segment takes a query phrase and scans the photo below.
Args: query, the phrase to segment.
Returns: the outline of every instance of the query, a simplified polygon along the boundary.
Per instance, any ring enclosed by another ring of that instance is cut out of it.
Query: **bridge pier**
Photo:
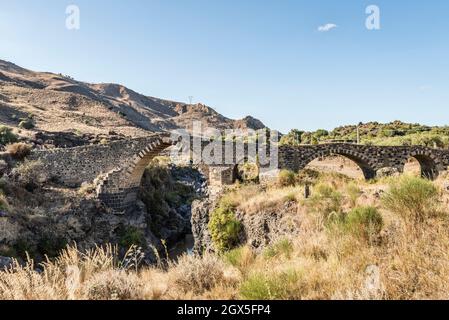
[[[127,210],[133,207],[137,200],[139,191],[139,188],[131,188],[129,189],[124,189],[116,193],[102,193],[98,194],[99,200],[103,203],[109,208],[116,214],[125,214]]]

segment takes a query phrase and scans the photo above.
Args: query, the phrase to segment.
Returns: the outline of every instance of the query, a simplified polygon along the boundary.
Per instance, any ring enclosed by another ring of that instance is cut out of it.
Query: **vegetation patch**
[[[288,239],[282,239],[266,248],[264,252],[264,256],[267,258],[273,258],[277,257],[284,256],[289,259],[291,256],[293,252],[293,246],[292,242]]]
[[[32,147],[29,145],[25,143],[14,143],[6,146],[6,150],[10,155],[13,158],[17,160],[22,160],[26,157],[31,153]]]
[[[254,300],[274,300],[291,299],[297,282],[299,279],[298,273],[294,271],[288,271],[274,274],[266,273],[255,273],[249,276],[241,285],[240,290],[240,294],[243,299]]]
[[[232,249],[236,245],[238,244],[239,234],[242,228],[241,222],[237,220],[234,212],[235,208],[230,202],[226,201],[226,199],[222,199],[219,204],[219,205],[211,214],[210,220],[208,226],[212,239],[217,250],[221,251],[221,252]]]
[[[438,189],[432,182],[424,179],[412,176],[403,176],[398,179],[391,182],[388,190],[383,197],[382,200],[386,208],[399,215],[407,221],[413,221],[417,223],[422,222],[426,219],[438,214],[438,210],[436,205],[438,201]]]
[[[255,261],[256,257],[253,251],[247,246],[242,247],[233,249],[227,252],[223,255],[225,261],[237,268],[244,274],[248,269]]]
[[[11,128],[9,128],[5,126],[0,125],[0,145],[5,145],[17,142],[18,140],[18,136],[13,133]]]
[[[335,226],[339,226],[341,231],[347,233],[352,234],[371,243],[374,241],[376,236],[378,236],[384,225],[383,217],[382,216],[375,207],[366,206],[364,207],[357,207],[353,209],[348,213],[346,215],[342,215],[336,218],[331,225]]]
[[[342,201],[343,197],[342,194],[329,184],[319,183],[313,188],[313,192],[311,197],[305,201],[305,205],[312,211],[322,214],[326,220],[333,214],[341,214],[342,210]]]
[[[200,294],[215,287],[217,285],[226,281],[224,273],[224,264],[217,256],[209,255],[205,255],[203,258],[190,255],[184,255],[179,259],[177,263],[172,264],[173,271],[171,275],[172,280],[176,286],[184,292],[193,292],[197,294]]]
[[[278,176],[278,185],[282,187],[286,187],[293,186],[296,184],[296,175],[293,171],[287,170],[281,170],[281,171]]]
[[[40,238],[37,245],[38,252],[51,258],[56,257],[66,248],[68,243],[66,239],[62,237],[58,236],[54,236],[53,234],[45,234],[40,237]]]
[[[119,245],[123,248],[127,249],[130,248],[135,245],[145,249],[147,248],[147,245],[144,234],[142,231],[134,227],[130,226],[125,226],[127,227],[123,227],[118,231],[119,239]]]

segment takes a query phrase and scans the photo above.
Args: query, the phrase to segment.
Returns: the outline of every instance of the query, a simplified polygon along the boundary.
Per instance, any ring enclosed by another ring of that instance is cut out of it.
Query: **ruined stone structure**
[[[132,206],[136,201],[139,188],[144,171],[152,159],[174,144],[167,134],[157,134],[146,137],[113,142],[107,145],[96,145],[46,151],[35,151],[29,158],[41,161],[41,168],[63,184],[70,187],[78,187],[85,183],[95,183],[98,198],[116,213],[122,213]],[[360,168],[367,179],[374,178],[378,170],[385,168],[394,168],[402,172],[407,161],[411,158],[417,159],[421,165],[422,175],[431,179],[437,177],[440,172],[447,169],[449,162],[449,150],[435,149],[417,146],[387,147],[350,144],[324,144],[313,146],[280,146],[271,159],[275,160],[276,166],[271,166],[267,163],[259,169],[262,178],[271,174],[275,176],[279,169],[288,169],[296,172],[303,169],[313,160],[333,155],[341,155],[355,162]],[[260,160],[248,151],[252,147],[246,143],[243,151],[237,152],[235,142],[201,142],[201,152],[213,153],[220,150],[217,162],[200,165],[203,172],[209,179],[210,184],[229,184],[235,181],[236,166],[243,162]],[[269,153],[269,148],[263,148],[264,152]],[[254,148],[259,150],[259,145]]]

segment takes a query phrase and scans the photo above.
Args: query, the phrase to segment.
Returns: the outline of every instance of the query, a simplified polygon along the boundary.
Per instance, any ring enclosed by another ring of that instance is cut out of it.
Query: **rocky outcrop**
[[[262,250],[271,244],[285,237],[289,237],[293,236],[299,232],[301,223],[300,217],[297,213],[297,209],[295,203],[286,203],[282,209],[274,211],[261,212],[254,215],[249,215],[239,211],[236,214],[237,220],[241,222],[242,228],[239,238],[239,245],[247,245],[252,249],[256,251]],[[208,227],[211,212],[215,209],[217,201],[208,199],[207,200],[197,201],[192,204],[192,230],[195,242],[194,251],[197,254],[202,254],[206,252],[215,252],[214,245]]]
[[[205,200],[197,200],[192,203],[192,219],[191,217],[192,232],[194,239],[194,248],[193,250],[195,254],[202,254],[206,252],[213,252],[214,250],[212,239],[208,228],[210,212],[215,208],[215,202],[208,199]]]
[[[282,209],[275,211],[261,212],[254,215],[248,215],[242,212],[237,212],[237,218],[242,224],[241,244],[246,244],[256,251],[262,250],[271,244],[275,243],[285,237],[289,237],[293,236],[299,232],[301,223],[300,215],[297,214],[296,204],[289,202],[291,203],[286,203]]]
[[[7,210],[0,210],[0,255],[24,258],[27,251],[36,261],[42,260],[45,254],[55,256],[68,244],[76,243],[77,247],[81,250],[104,244],[119,244],[123,250],[127,250],[134,243],[144,248],[148,264],[156,261],[155,248],[164,256],[165,246],[169,248],[191,233],[191,202],[193,198],[200,197],[207,193],[206,183],[201,173],[191,167],[183,168],[172,166],[165,167],[161,166],[154,170],[147,170],[144,177],[135,206],[124,215],[115,215],[95,197],[94,191],[87,185],[79,189],[69,189],[61,187],[57,182],[46,182],[44,186],[29,191],[11,177],[6,175],[2,191],[9,203]]]

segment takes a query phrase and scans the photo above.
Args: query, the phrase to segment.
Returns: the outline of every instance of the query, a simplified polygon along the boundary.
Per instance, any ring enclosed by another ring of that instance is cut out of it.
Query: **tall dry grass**
[[[382,181],[383,198],[395,197],[397,203],[393,208],[387,200],[373,196],[376,207],[358,207],[365,198],[371,197],[372,185],[360,183],[357,189],[347,181],[333,179],[316,182],[322,184],[327,182],[328,186],[322,190],[323,197],[315,199],[316,207],[306,207],[300,201],[296,204],[306,210],[298,210],[302,220],[299,235],[274,242],[258,255],[246,246],[218,255],[206,255],[202,257],[185,256],[164,266],[138,268],[120,260],[114,247],[108,246],[82,253],[74,247],[66,249],[59,258],[41,265],[39,272],[30,260],[24,267],[17,264],[6,272],[0,272],[0,299],[449,299],[449,221],[447,217],[447,207],[442,199],[447,196],[439,187],[432,206],[439,214],[427,214],[417,224],[416,212],[410,210],[410,203],[402,201],[413,197],[413,208],[419,211],[429,198],[418,194],[432,189],[427,181],[414,180],[412,189],[408,178]],[[244,194],[252,193],[257,197],[261,189],[257,187],[243,187],[242,192],[235,192],[232,197],[242,202],[238,204],[255,215],[263,207],[254,207]],[[321,210],[336,189],[349,205],[342,203],[337,216]],[[262,191],[265,197],[277,194],[298,193],[302,189],[271,187]],[[290,200],[277,195],[273,201],[278,204]],[[419,195],[415,197],[403,190],[413,190]],[[403,210],[396,206],[403,203]]]

